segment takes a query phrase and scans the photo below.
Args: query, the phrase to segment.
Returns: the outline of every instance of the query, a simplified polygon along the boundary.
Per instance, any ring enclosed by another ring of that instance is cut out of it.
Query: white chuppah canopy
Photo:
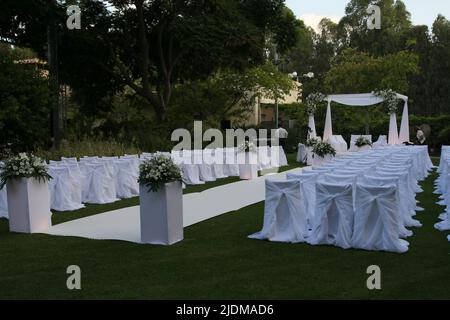
[[[378,104],[384,101],[384,99],[375,95],[374,93],[365,93],[361,94],[349,94],[329,95],[323,100],[328,102],[323,139],[325,142],[333,136],[332,130],[331,109],[331,102],[352,106],[370,106]],[[397,98],[402,100],[405,102],[403,112],[400,133],[399,135],[396,118],[396,113],[390,115],[389,136],[389,144],[399,144],[410,141],[409,132],[409,122],[408,101],[408,97],[397,93]]]

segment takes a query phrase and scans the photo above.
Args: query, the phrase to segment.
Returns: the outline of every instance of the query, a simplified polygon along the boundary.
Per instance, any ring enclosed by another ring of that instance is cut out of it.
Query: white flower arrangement
[[[309,116],[313,116],[316,112],[317,108],[318,105],[323,102],[326,97],[325,95],[319,92],[315,93],[313,93],[309,95],[306,99],[306,111]]]
[[[397,93],[394,91],[390,89],[386,90],[375,91],[375,96],[384,99],[384,105],[386,106],[389,115],[394,114],[397,112],[398,108],[398,100]]]
[[[368,139],[366,137],[360,136],[355,142],[355,146],[361,148],[359,147],[368,146],[372,146],[372,142]]]
[[[318,143],[320,143],[320,140],[317,138],[311,138],[307,140],[305,146],[308,147],[313,147]]]
[[[22,178],[35,178],[40,181],[47,181],[53,178],[48,174],[48,169],[47,165],[44,160],[31,154],[29,155],[25,153],[21,153],[16,156],[12,157],[5,161],[4,165],[0,165],[0,190],[6,185],[8,181],[15,179]]]
[[[249,141],[245,141],[238,146],[238,151],[241,152],[256,152],[257,148],[255,144],[253,142]]]
[[[149,191],[156,192],[158,191],[167,183],[183,180],[182,172],[179,166],[175,164],[171,158],[163,155],[157,155],[143,162],[140,166],[140,174],[138,180],[139,183],[144,185],[149,188]]]
[[[323,158],[324,157],[327,155],[330,155],[334,157],[336,156],[336,151],[335,149],[330,143],[326,142],[319,142],[313,147],[312,152],[316,155]]]

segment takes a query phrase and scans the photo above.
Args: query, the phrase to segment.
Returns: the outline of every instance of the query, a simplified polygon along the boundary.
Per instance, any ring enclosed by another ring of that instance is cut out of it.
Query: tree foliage
[[[28,150],[33,146],[45,146],[49,141],[48,137],[50,130],[49,124],[50,94],[46,79],[40,71],[36,70],[34,66],[23,64],[13,58],[18,55],[8,47],[4,45],[0,45],[0,144],[7,149],[20,150],[24,151]]]

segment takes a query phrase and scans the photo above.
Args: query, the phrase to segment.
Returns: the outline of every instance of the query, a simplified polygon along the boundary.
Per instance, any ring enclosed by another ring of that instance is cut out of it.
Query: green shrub
[[[61,146],[58,150],[52,150],[36,149],[35,154],[40,157],[47,160],[60,160],[61,157],[75,157],[79,158],[85,156],[120,156],[126,154],[136,154],[141,153],[139,149],[133,146],[130,146],[119,143],[114,140],[96,140],[87,138],[77,141],[68,141],[66,140],[62,141]]]

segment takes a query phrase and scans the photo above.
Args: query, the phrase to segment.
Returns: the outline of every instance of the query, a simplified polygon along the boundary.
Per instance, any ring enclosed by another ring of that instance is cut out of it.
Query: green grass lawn
[[[83,299],[91,298],[170,299],[277,299],[326,298],[349,299],[450,298],[450,244],[446,238],[447,234],[435,230],[433,226],[443,208],[435,204],[437,196],[431,193],[436,173],[421,184],[426,191],[418,197],[426,211],[418,213],[417,217],[425,226],[414,230],[415,235],[410,240],[410,251],[404,255],[343,249],[325,246],[312,246],[305,244],[281,244],[247,239],[247,235],[259,231],[262,224],[263,207],[261,203],[185,228],[185,241],[170,247],[163,247],[115,241],[88,240],[79,238],[8,233],[7,220],[0,220],[0,298]],[[82,271],[82,290],[70,291],[66,288],[66,267],[74,264],[80,266]],[[382,291],[369,291],[366,287],[367,267],[374,264],[381,267]]]

